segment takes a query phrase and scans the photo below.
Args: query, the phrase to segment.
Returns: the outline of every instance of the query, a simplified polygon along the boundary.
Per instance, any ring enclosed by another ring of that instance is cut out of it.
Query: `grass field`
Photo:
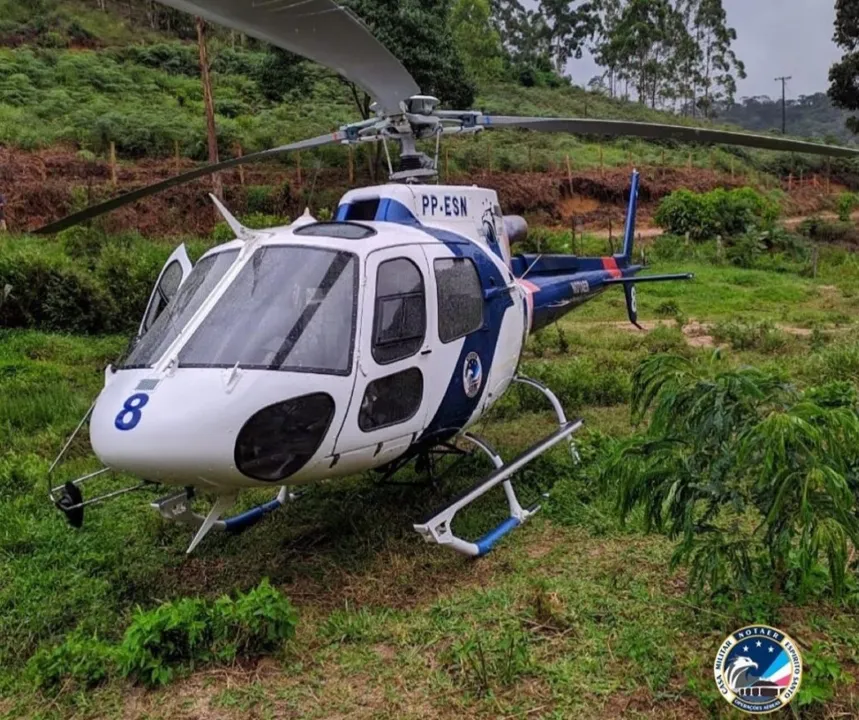
[[[575,468],[564,450],[557,449],[524,472],[517,482],[526,501],[555,486],[544,511],[484,559],[472,561],[423,543],[409,525],[486,469],[481,459],[469,459],[442,489],[378,486],[369,477],[325,485],[239,537],[211,537],[187,560],[188,529],[164,524],[146,504],[153,496],[131,495],[89,513],[83,531],[70,530],[46,499],[45,478],[50,461],[100,388],[103,366],[121,353],[125,338],[68,336],[27,331],[0,331],[0,613],[0,713],[13,717],[428,717],[679,718],[734,717],[717,694],[711,671],[716,646],[728,633],[752,621],[779,626],[800,642],[806,663],[803,692],[793,711],[800,717],[853,717],[859,713],[859,626],[856,591],[837,604],[821,593],[799,606],[788,597],[753,595],[735,602],[691,599],[684,570],[668,571],[673,542],[644,532],[639,518],[620,524],[612,490],[597,480],[599,461],[609,443],[630,433],[630,372],[649,354],[666,351],[703,359],[719,348],[726,367],[749,364],[778,371],[801,386],[833,379],[859,382],[859,348],[853,336],[859,287],[859,266],[851,254],[833,250],[822,254],[817,279],[809,279],[805,265],[770,256],[750,271],[715,262],[701,249],[683,259],[657,262],[654,270],[696,272],[695,282],[641,287],[639,304],[648,332],[626,329],[621,295],[608,293],[532,340],[523,371],[551,383],[570,413],[587,421],[580,440],[584,464]],[[47,690],[36,689],[27,661],[39,649],[54,646],[72,631],[109,642],[120,639],[135,610],[184,597],[212,597],[256,585],[264,575],[299,609],[297,636],[261,661],[202,666],[160,690],[148,690],[115,676],[88,690],[71,681]],[[553,421],[537,399],[517,389],[503,400],[481,430],[508,458],[551,429]],[[474,537],[505,512],[499,489],[461,516],[459,532]],[[73,445],[62,479],[97,467],[83,440]],[[249,505],[266,498],[251,492],[242,501]]]

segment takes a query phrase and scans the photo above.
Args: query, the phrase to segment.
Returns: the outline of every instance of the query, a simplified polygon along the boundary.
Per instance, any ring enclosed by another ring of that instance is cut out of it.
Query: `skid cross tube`
[[[457,551],[470,556],[481,556],[489,552],[496,543],[513,529],[523,523],[540,509],[539,504],[523,510],[519,504],[509,478],[522,468],[582,427],[583,420],[565,422],[560,428],[525,451],[505,466],[490,445],[475,436],[466,433],[464,437],[485,451],[497,468],[472,488],[424,523],[414,525],[415,530],[421,534],[426,541],[448,546]],[[455,536],[452,530],[452,522],[457,512],[480,497],[500,483],[504,483],[504,488],[510,509],[510,516],[474,543]]]
[[[513,381],[533,388],[538,390],[548,399],[558,419],[559,426],[564,426],[567,422],[567,418],[559,400],[550,388],[537,381],[522,375],[515,375]],[[577,464],[580,462],[580,457],[574,441],[571,434],[569,440],[570,450],[573,461]]]

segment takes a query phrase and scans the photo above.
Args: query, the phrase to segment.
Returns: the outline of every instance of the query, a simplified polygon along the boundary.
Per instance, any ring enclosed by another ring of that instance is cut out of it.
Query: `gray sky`
[[[772,79],[778,76],[793,76],[787,87],[788,98],[827,90],[829,68],[842,54],[833,41],[835,10],[835,0],[723,0],[729,24],[736,29],[739,36],[733,47],[740,60],[745,62],[748,78],[738,83],[738,98],[755,95],[780,96],[781,86]],[[570,63],[569,71],[577,84],[585,84],[600,71],[589,56]]]

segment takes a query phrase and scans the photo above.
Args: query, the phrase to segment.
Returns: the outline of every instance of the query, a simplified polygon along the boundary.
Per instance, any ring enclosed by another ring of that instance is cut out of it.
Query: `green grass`
[[[69,529],[46,499],[45,477],[50,461],[102,385],[102,367],[123,349],[124,337],[80,337],[24,331],[3,331],[0,340],[0,517],[0,713],[63,717],[175,716],[190,709],[233,717],[252,713],[325,718],[340,714],[379,717],[495,717],[522,714],[549,717],[730,717],[727,706],[717,697],[710,670],[716,645],[728,632],[750,621],[783,627],[820,663],[813,684],[829,695],[827,711],[859,713],[859,694],[847,674],[859,659],[858,624],[853,605],[835,606],[821,598],[799,608],[773,598],[751,597],[739,605],[689,606],[683,572],[667,572],[673,545],[663,537],[642,534],[638,522],[620,526],[610,498],[587,470],[609,440],[629,434],[629,373],[643,357],[660,350],[707,356],[713,347],[692,347],[669,312],[703,324],[700,334],[716,323],[725,362],[776,368],[802,385],[841,378],[859,382],[859,351],[852,337],[853,278],[840,255],[823,255],[816,281],[787,272],[736,269],[697,261],[661,262],[654,271],[695,271],[696,282],[640,287],[640,318],[666,325],[645,333],[618,327],[626,317],[619,293],[607,293],[558,324],[531,340],[522,370],[550,381],[571,415],[584,417],[587,427],[579,439],[586,466],[578,471],[560,447],[524,471],[517,482],[524,503],[555,487],[543,514],[503,542],[492,555],[475,563],[422,542],[409,525],[486,470],[485,461],[470,458],[443,489],[377,486],[367,477],[317,487],[305,498],[238,537],[212,536],[187,560],[188,529],[164,524],[146,504],[152,495],[128,495],[105,507],[88,509],[83,531]],[[116,677],[94,691],[65,686],[59,696],[34,692],[23,674],[29,657],[40,647],[51,647],[73,630],[118,642],[138,605],[149,609],[167,600],[199,595],[210,598],[255,586],[265,575],[300,609],[299,633],[282,651],[259,665],[200,671],[162,691],[135,691]],[[509,458],[552,429],[551,415],[526,387],[510,391],[480,431]],[[500,489],[457,517],[457,532],[473,538],[504,514]],[[98,467],[84,439],[75,444],[58,480]],[[746,342],[758,325],[818,328],[817,333]],[[268,497],[253,491],[241,499],[245,507]]]

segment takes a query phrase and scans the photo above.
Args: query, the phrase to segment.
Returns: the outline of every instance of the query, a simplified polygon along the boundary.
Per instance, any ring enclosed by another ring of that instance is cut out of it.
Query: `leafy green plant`
[[[730,263],[739,267],[748,268],[753,267],[758,258],[763,255],[767,248],[760,233],[756,231],[751,231],[736,237],[729,243],[726,252],[726,258]]]
[[[859,204],[859,197],[855,193],[847,192],[843,192],[838,195],[836,202],[836,207],[839,220],[843,222],[849,222],[852,214]]]
[[[632,407],[635,421],[651,418],[647,431],[620,445],[608,464],[605,474],[618,487],[618,507],[622,518],[641,507],[645,525],[681,539],[671,564],[691,564],[690,583],[693,592],[739,592],[750,589],[761,578],[768,578],[776,592],[789,588],[799,597],[808,595],[815,574],[826,573],[825,588],[838,598],[844,592],[850,545],[859,541],[859,519],[856,514],[859,485],[854,469],[859,461],[859,417],[856,410],[856,394],[839,385],[799,391],[780,377],[751,368],[723,369],[717,352],[709,362],[701,365],[677,356],[659,355],[645,359],[634,373]]]
[[[170,681],[177,671],[185,671],[203,663],[231,661],[238,655],[255,656],[275,649],[293,636],[297,620],[297,614],[290,602],[264,579],[256,588],[246,594],[239,593],[235,600],[225,596],[212,603],[201,599],[189,598],[166,603],[150,611],[138,611],[126,632],[118,652],[120,671],[127,676],[131,676],[148,685],[162,685]]]
[[[836,685],[853,682],[852,676],[845,672],[836,658],[828,654],[822,644],[816,643],[810,649],[803,652],[803,677],[797,700],[798,706],[822,705],[828,702],[834,697]]]
[[[756,228],[767,229],[772,227],[779,214],[778,202],[747,187],[728,191],[720,188],[702,194],[684,190],[674,191],[661,201],[654,218],[656,223],[671,233],[699,241],[720,235],[727,237],[744,233]]]
[[[32,657],[27,666],[27,675],[34,685],[44,690],[59,690],[63,684],[72,684],[84,688],[95,686],[104,681],[114,671],[115,657],[115,649],[95,636],[90,636],[77,632],[68,636],[63,643],[52,648],[43,648]]]

